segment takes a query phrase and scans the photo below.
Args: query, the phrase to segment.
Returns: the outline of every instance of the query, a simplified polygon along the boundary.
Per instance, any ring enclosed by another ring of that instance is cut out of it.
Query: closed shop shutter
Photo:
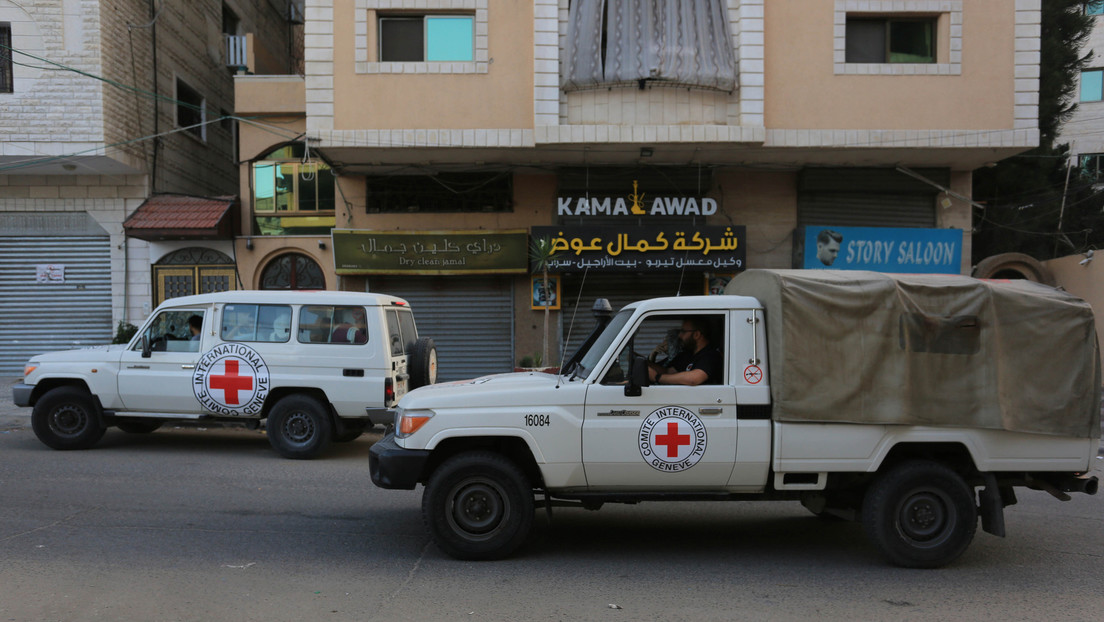
[[[466,379],[513,370],[513,333],[514,327],[512,281],[506,278],[434,277],[370,277],[372,291],[397,296],[411,303],[420,336],[433,338],[438,351],[438,382]]]
[[[35,354],[110,343],[112,339],[110,245],[107,235],[63,237],[23,236],[0,237],[0,375],[21,375],[26,362]],[[63,282],[36,282],[37,266],[47,264],[63,267]]]
[[[806,193],[798,196],[798,225],[890,227],[908,227],[931,228],[936,226],[935,200],[933,195],[865,195],[841,193]]]
[[[852,169],[824,169],[812,168],[801,171],[798,182],[798,225],[901,227],[931,228],[937,226],[935,206],[938,189],[893,169],[856,168]],[[945,169],[918,169],[918,173],[935,182],[945,186],[949,185],[949,171]]]
[[[564,278],[562,293],[563,303],[561,311],[561,343],[567,341],[566,356],[570,356],[586,339],[594,329],[595,323],[591,310],[596,298],[607,298],[615,314],[628,303],[651,298],[684,295],[702,295],[705,290],[705,278],[702,272],[687,272],[683,276],[667,274],[640,274],[587,276],[583,284],[581,297],[580,290],[581,276],[572,275]],[[662,335],[642,335],[640,340],[648,350],[640,353],[646,355],[662,339]],[[574,323],[572,327],[572,315],[574,311]],[[576,311],[576,300],[580,301]]]

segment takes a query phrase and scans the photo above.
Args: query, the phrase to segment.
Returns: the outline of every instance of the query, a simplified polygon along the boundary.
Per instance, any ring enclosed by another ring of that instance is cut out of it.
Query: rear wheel
[[[304,395],[292,395],[279,399],[268,415],[266,425],[266,433],[271,445],[281,456],[291,459],[311,459],[320,454],[329,444],[332,438],[332,425],[326,408],[314,398]]]
[[[32,428],[38,439],[46,445],[56,450],[86,449],[95,445],[103,436],[106,429],[101,423],[92,396],[84,389],[71,386],[62,386],[48,391],[36,404],[32,413]]]
[[[894,467],[878,479],[867,492],[863,505],[863,525],[869,537],[889,561],[902,567],[933,568],[945,565],[961,556],[975,536],[977,521],[977,509],[973,491],[956,472],[942,464],[926,461],[909,461]]]
[[[500,559],[508,556],[523,544],[532,526],[534,511],[534,499],[532,487],[525,475],[514,463],[502,455],[490,452],[469,452],[450,457],[436,469],[426,486],[422,504],[423,520],[439,548],[452,557],[468,560]]]

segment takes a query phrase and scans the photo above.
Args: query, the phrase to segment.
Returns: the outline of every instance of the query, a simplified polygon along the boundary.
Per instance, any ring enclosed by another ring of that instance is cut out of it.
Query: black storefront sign
[[[699,226],[671,225],[667,226],[584,226],[532,227],[531,234],[533,239],[550,239],[554,253],[549,265],[549,272],[573,272],[587,270],[605,272],[710,271],[733,272],[745,270],[746,261],[746,230],[744,226]]]

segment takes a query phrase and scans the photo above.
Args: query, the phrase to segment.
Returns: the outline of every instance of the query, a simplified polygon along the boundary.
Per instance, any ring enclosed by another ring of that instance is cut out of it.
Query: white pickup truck
[[[901,276],[857,272],[757,270],[734,277],[724,295],[651,299],[625,306],[559,374],[513,373],[426,387],[408,393],[397,405],[394,430],[370,450],[371,479],[382,488],[409,489],[424,483],[423,519],[438,547],[462,559],[494,559],[511,554],[527,539],[539,494],[547,506],[569,504],[595,509],[607,502],[714,500],[798,500],[814,513],[862,521],[871,540],[891,563],[911,567],[938,567],[960,557],[974,537],[979,516],[985,531],[1004,536],[1003,508],[1015,502],[1014,486],[1029,487],[1068,500],[1067,492],[1096,493],[1097,477],[1087,476],[1100,437],[1100,369],[1093,317],[1088,304],[1062,291],[1028,282],[984,282],[965,277]],[[718,351],[722,366],[700,385],[673,384],[693,375],[645,359],[666,333],[689,330]],[[655,384],[648,366],[667,372]]]

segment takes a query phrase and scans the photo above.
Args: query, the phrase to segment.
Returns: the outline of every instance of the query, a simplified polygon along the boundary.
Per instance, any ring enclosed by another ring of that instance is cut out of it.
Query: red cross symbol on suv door
[[[677,422],[669,421],[667,424],[667,434],[657,434],[655,438],[655,444],[658,446],[667,446],[667,458],[675,458],[678,456],[679,448],[684,445],[690,445],[691,438],[689,434],[679,434],[679,426]]]
[[[236,405],[240,404],[238,392],[253,390],[253,378],[249,376],[239,376],[239,361],[235,359],[226,359],[225,364],[225,373],[221,375],[211,375],[209,379],[209,385],[211,389],[220,389],[224,391],[225,403],[229,405]]]

